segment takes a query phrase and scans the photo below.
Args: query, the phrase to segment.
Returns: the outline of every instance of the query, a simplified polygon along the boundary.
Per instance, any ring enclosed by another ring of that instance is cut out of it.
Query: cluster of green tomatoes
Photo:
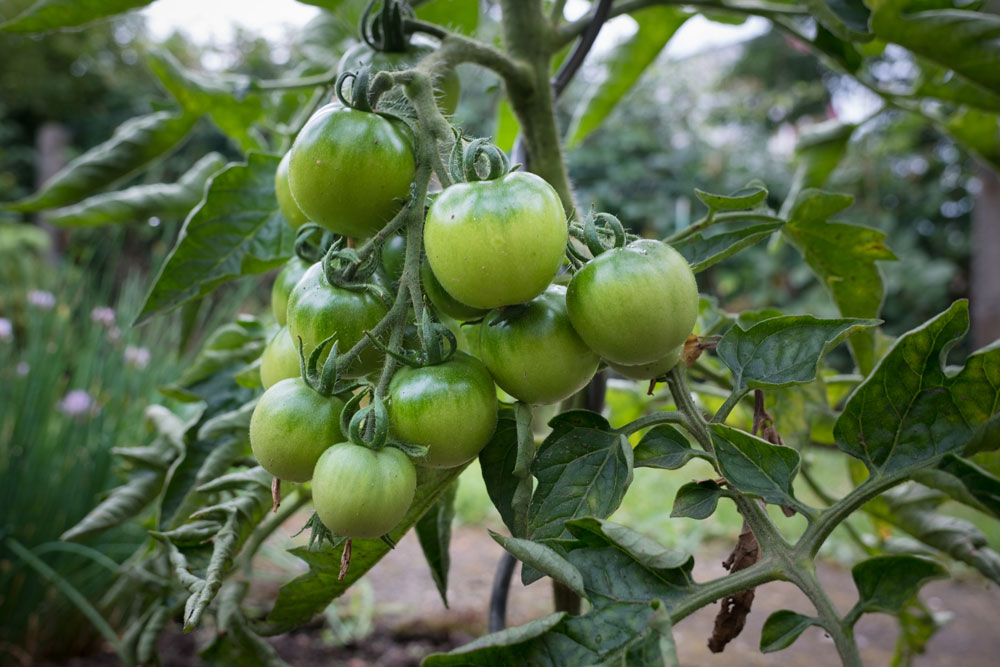
[[[698,314],[697,282],[684,258],[663,242],[641,239],[629,243],[617,220],[602,214],[571,224],[556,191],[538,175],[511,169],[504,153],[480,139],[466,149],[463,177],[431,197],[423,215],[419,284],[436,324],[414,336],[413,316],[401,349],[393,350],[375,338],[344,363],[329,363],[330,349],[344,351],[356,347],[391,312],[393,287],[404,277],[407,238],[396,233],[382,239],[383,229],[409,203],[416,167],[413,132],[401,119],[334,103],[317,111],[300,132],[276,173],[276,196],[285,218],[296,228],[310,222],[345,239],[377,238],[377,267],[356,284],[344,281],[330,259],[339,243],[313,264],[294,257],[276,278],[271,298],[280,328],[261,358],[261,378],[266,389],[251,418],[250,435],[253,452],[262,466],[282,481],[310,482],[317,516],[333,534],[353,539],[384,536],[403,518],[412,502],[417,484],[416,466],[447,468],[464,465],[477,456],[493,435],[498,417],[497,386],[513,399],[532,405],[553,404],[583,389],[604,363],[630,379],[660,378],[677,363]],[[382,370],[388,352],[407,361],[392,376],[384,396],[377,396],[370,380]],[[416,341],[424,353],[406,355],[405,344]],[[442,342],[428,343],[446,325],[450,330]],[[355,391],[335,391],[353,378]]]

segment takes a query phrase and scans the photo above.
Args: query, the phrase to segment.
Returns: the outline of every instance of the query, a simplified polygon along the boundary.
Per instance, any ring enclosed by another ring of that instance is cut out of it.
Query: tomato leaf
[[[444,493],[437,502],[415,525],[415,530],[433,579],[445,606],[448,607],[447,592],[450,557],[449,552],[452,522],[455,514],[455,500],[458,483],[456,480]]]
[[[226,163],[221,155],[213,152],[206,155],[174,184],[139,185],[121,191],[99,194],[88,198],[74,205],[58,209],[47,215],[46,219],[51,223],[66,227],[95,226],[114,223],[144,223],[155,217],[162,218],[183,217],[202,199],[207,181]]]
[[[111,138],[80,155],[48,180],[37,193],[19,201],[2,205],[10,210],[32,212],[74,203],[95,192],[125,180],[155,159],[166,155],[179,145],[193,127],[198,116],[172,111],[160,111],[133,118],[118,126]]]
[[[632,478],[633,451],[626,437],[615,432],[603,417],[595,413],[579,410],[556,416],[550,423],[552,431],[540,446],[531,471],[539,482],[532,497],[528,517],[528,530],[532,539],[546,539],[563,537],[568,534],[564,524],[568,520],[584,516],[608,517],[617,509]]]
[[[279,634],[306,624],[332,601],[341,595],[388,553],[390,547],[380,539],[353,539],[351,565],[343,580],[339,579],[343,541],[334,547],[313,551],[303,546],[288,551],[309,565],[309,571],[281,587],[278,597],[264,622],[254,628],[262,634],[269,635]],[[443,470],[417,467],[417,488],[413,503],[404,518],[389,534],[391,539],[398,542],[405,534],[450,488],[466,466],[465,465]]]
[[[713,479],[697,482],[690,482],[683,485],[678,489],[670,517],[683,517],[697,519],[704,519],[713,514],[716,509],[719,499],[722,495],[722,489]]]
[[[695,196],[712,211],[735,211],[751,209],[765,202],[768,194],[766,188],[758,185],[752,185],[730,195],[724,195],[714,194],[695,188]]]
[[[682,254],[691,266],[693,272],[698,273],[723,260],[767,238],[783,227],[784,223],[776,221],[741,227],[734,231],[717,232],[714,228],[711,232],[698,232],[671,245]]]
[[[24,6],[24,10],[18,13],[8,14],[4,12],[0,26],[1,31],[13,33],[28,33],[48,31],[63,28],[80,26],[98,19],[116,15],[132,9],[149,5],[153,0],[76,0],[72,3],[61,0],[40,0],[36,2],[16,3]]]
[[[416,10],[417,18],[437,24],[467,35],[475,34],[479,20],[479,0],[432,0],[421,4]]]
[[[951,453],[959,454],[971,439],[976,425],[986,422],[1000,407],[1000,345],[995,344],[970,355],[959,372],[946,371],[943,364],[948,351],[967,332],[969,324],[967,301],[957,301],[948,310],[899,338],[870,375],[852,394],[834,428],[838,446],[844,451],[861,460],[873,475],[889,474],[924,465]]]
[[[667,424],[661,424],[654,427],[645,433],[633,450],[634,460],[634,467],[647,467],[673,470],[683,466],[694,457],[710,458],[706,453],[691,449],[688,439],[675,428]]]
[[[834,120],[814,125],[802,134],[795,147],[797,167],[792,190],[799,191],[806,188],[817,188],[823,186],[844,157],[850,140],[857,125]]]
[[[945,124],[949,133],[970,150],[978,155],[996,169],[1000,169],[1000,114],[992,112],[969,108],[962,108],[950,116]]]
[[[532,567],[558,581],[581,597],[586,598],[582,576],[566,559],[550,547],[544,544],[525,539],[504,536],[490,531],[491,537],[513,556],[523,563]]]
[[[804,0],[811,14],[836,36],[842,40],[855,41],[867,41],[873,38],[869,25],[870,12],[862,0]]]
[[[613,49],[605,62],[605,75],[603,81],[591,85],[589,94],[576,108],[567,133],[567,146],[571,148],[581,141],[604,121],[618,103],[639,79],[645,70],[652,64],[671,38],[690,15],[676,8],[668,7],[651,7],[631,13],[638,24],[637,32]]]
[[[947,578],[948,574],[941,565],[931,560],[911,555],[880,555],[858,563],[852,569],[852,575],[859,593],[859,601],[857,605],[862,611],[869,612],[897,613],[919,590],[929,580]]]
[[[895,256],[884,244],[885,233],[868,227],[828,221],[831,216],[849,206],[853,200],[850,196],[827,193],[807,188],[799,194],[782,233],[799,251],[832,295],[842,316],[870,318],[878,315],[884,294],[882,278],[875,262],[879,260],[896,260]],[[856,360],[863,373],[867,375],[874,363],[874,332],[852,337],[850,344]]]
[[[213,178],[201,203],[187,218],[175,246],[162,266],[136,322],[146,322],[156,313],[170,311],[195,298],[203,296],[225,282],[249,274],[260,273],[276,268],[293,253],[294,231],[281,215],[274,191],[274,173],[280,158],[251,152],[245,164],[232,164]]]
[[[518,449],[517,426],[511,410],[501,410],[494,435],[479,455],[480,466],[484,482],[490,498],[508,529],[513,535],[523,534],[524,523],[532,491],[532,479],[530,475],[519,477],[513,474],[518,461]]]
[[[737,489],[746,494],[758,497],[771,504],[793,507],[802,506],[794,497],[792,482],[800,467],[800,457],[798,452],[792,448],[773,444],[743,431],[721,424],[709,424],[721,474]]]
[[[802,316],[788,315],[765,319],[744,330],[739,325],[731,327],[718,343],[717,355],[733,373],[734,394],[744,392],[751,388],[771,388],[812,382],[815,378],[822,358],[832,349],[846,338],[859,330],[876,327],[881,321],[849,318],[835,319],[821,319],[808,315]]]
[[[788,610],[780,610],[771,614],[765,622],[761,632],[760,649],[762,653],[768,653],[778,651],[788,647],[810,626],[819,625],[819,619],[807,616]]]

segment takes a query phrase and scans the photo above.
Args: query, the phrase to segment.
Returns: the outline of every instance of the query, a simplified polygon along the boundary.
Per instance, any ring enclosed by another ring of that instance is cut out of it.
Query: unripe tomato
[[[478,327],[480,332],[478,353],[498,385],[514,398],[529,404],[550,404],[571,396],[585,386],[596,372],[601,360],[580,338],[574,330],[566,313],[565,288],[553,285],[509,319],[492,324],[493,312]]]
[[[485,315],[489,310],[475,308],[468,306],[452,297],[442,286],[434,275],[429,263],[425,258],[421,265],[421,280],[424,291],[433,306],[442,314],[459,321],[468,321],[478,319]]]
[[[335,335],[340,354],[346,352],[352,347],[387,314],[388,308],[384,302],[369,291],[348,289],[335,286],[328,281],[320,261],[309,268],[293,289],[288,299],[288,328],[293,342],[301,336],[306,355],[328,337]],[[382,362],[382,355],[376,347],[369,345],[349,367],[341,370],[343,377],[362,377],[379,368]],[[332,346],[332,340],[325,350],[322,359],[326,359]]]
[[[293,229],[297,229],[309,221],[296,203],[289,188],[288,175],[289,153],[285,153],[281,160],[275,174],[275,193],[279,207],[285,219],[289,222]]]
[[[290,292],[309,268],[309,264],[297,256],[289,260],[278,274],[272,287],[271,298],[272,311],[279,325],[284,326],[287,321],[287,305]]]
[[[326,397],[310,388],[301,377],[279,381],[268,389],[260,398],[251,417],[249,433],[252,450],[260,465],[279,479],[295,482],[305,482],[311,478],[318,459],[327,448],[344,438],[340,428],[340,416],[345,404],[336,396]]]
[[[557,273],[563,261],[568,234],[567,222],[559,196],[549,184],[533,173],[514,172],[497,179],[456,184],[444,189],[428,210],[424,230],[424,239],[428,260],[435,276],[446,291],[463,304],[483,309],[527,302],[541,293]]]
[[[449,468],[463,464],[476,457],[492,436],[497,422],[497,398],[493,381],[484,365],[477,359],[462,352],[456,352],[449,360],[439,364],[420,368],[403,367],[393,376],[389,388],[388,412],[391,436],[401,441],[429,447],[426,457],[420,464],[431,468]]]
[[[649,380],[662,377],[677,365],[683,353],[683,345],[680,345],[661,359],[647,364],[629,365],[617,364],[613,362],[608,362],[609,367],[624,377],[635,380]]]
[[[299,353],[295,341],[291,338],[287,327],[282,327],[270,340],[261,356],[260,370],[261,380],[265,389],[269,388],[282,380],[301,376]]]
[[[413,464],[404,452],[392,447],[385,447],[377,451],[348,442],[342,442],[326,449],[316,464],[312,482],[313,503],[322,523],[335,535],[353,538],[378,538],[392,530],[405,515],[413,501],[416,485],[416,472]]]
[[[406,238],[402,235],[396,234],[387,239],[383,245],[381,253],[382,265],[386,275],[393,281],[397,281],[401,279],[405,263]]]
[[[586,264],[571,280],[566,297],[569,316],[575,329],[587,345],[609,362],[628,365],[647,364],[659,361],[686,341],[696,322],[699,300],[695,278],[685,258],[667,244],[654,240],[639,240],[624,247],[608,250]]]
[[[435,49],[428,45],[411,45],[406,52],[376,51],[363,42],[346,50],[337,67],[340,73],[355,71],[366,65],[370,66],[372,78],[379,71],[396,71],[410,68]],[[460,95],[460,84],[458,75],[453,69],[449,69],[434,82],[436,100],[441,111],[447,115],[452,115],[457,107]]]
[[[409,192],[415,169],[411,134],[403,122],[380,115],[331,104],[322,108],[311,117],[297,137],[289,153],[289,186],[296,203],[310,220],[336,233],[348,236],[367,237],[381,229],[400,209]]]

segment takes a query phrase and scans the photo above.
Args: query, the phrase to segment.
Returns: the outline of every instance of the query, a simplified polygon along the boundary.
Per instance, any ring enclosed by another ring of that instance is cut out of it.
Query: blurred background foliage
[[[269,280],[252,278],[204,306],[140,329],[128,328],[150,279],[179,231],[181,219],[145,219],[118,226],[60,230],[33,216],[0,212],[0,623],[0,654],[73,653],[95,640],[92,628],[54,583],[11,553],[6,539],[30,549],[96,605],[143,537],[143,528],[129,525],[68,552],[53,541],[92,507],[101,494],[117,484],[110,448],[144,443],[143,411],[149,404],[166,400],[156,390],[177,376],[190,359],[183,328],[197,336],[240,309],[264,314]],[[772,30],[749,41],[678,60],[660,58],[603,125],[567,154],[580,205],[617,212],[626,225],[648,236],[666,236],[704,213],[692,189],[731,193],[755,178],[767,183],[776,209],[795,185],[795,145],[809,127],[836,119],[843,105],[865,105],[865,95],[783,34]],[[855,133],[827,188],[852,193],[857,203],[840,218],[876,227],[888,233],[888,245],[907,261],[881,264],[888,290],[882,315],[891,335],[910,329],[969,292],[970,217],[979,185],[969,153],[913,115],[882,113]],[[0,33],[0,191],[3,201],[26,196],[39,185],[39,132],[55,123],[65,132],[64,162],[108,138],[121,121],[154,110],[163,95],[143,61],[150,39],[141,18],[135,15],[41,38]],[[278,44],[241,30],[226,44],[195,44],[177,32],[161,44],[189,69],[215,68],[266,78],[328,70],[335,63],[336,47],[354,34],[353,21],[321,13],[300,38]],[[753,248],[701,274],[701,290],[716,294],[725,310],[779,307],[786,312],[836,315],[827,293],[790,247],[776,243]],[[618,518],[683,550],[738,529],[739,517],[727,507],[711,522],[669,519],[663,480],[639,472]],[[176,180],[202,155],[214,150],[236,160],[242,152],[207,121],[201,121],[175,153],[123,186]],[[495,133],[497,82],[463,66],[463,98],[455,121],[473,135]],[[463,478],[458,507],[460,520],[482,523],[496,520],[480,479],[474,471]],[[614,424],[644,405],[641,392],[613,388],[609,401]],[[566,95],[570,110],[591,84],[586,67]],[[855,547],[840,533],[826,553],[835,557]],[[846,480],[839,465],[827,481],[833,489]],[[885,56],[889,67],[899,56]]]

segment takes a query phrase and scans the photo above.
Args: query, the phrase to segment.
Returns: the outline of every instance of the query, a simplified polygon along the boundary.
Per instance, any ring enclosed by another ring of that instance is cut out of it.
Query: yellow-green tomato
[[[404,122],[377,114],[328,104],[316,112],[301,130],[290,150],[288,179],[291,193],[302,212],[312,221],[335,233],[353,237],[368,237],[380,230],[399,210],[408,196],[415,169],[411,134]]]
[[[290,292],[305,273],[310,265],[297,256],[293,256],[278,274],[272,287],[271,300],[272,311],[279,325],[284,326],[287,321],[287,305]]]
[[[678,364],[683,352],[684,346],[680,345],[658,361],[646,364],[632,365],[625,365],[608,362],[609,367],[624,377],[635,380],[650,380],[664,376]]]
[[[421,266],[421,282],[425,293],[433,306],[440,313],[458,321],[468,321],[478,319],[487,313],[488,309],[481,309],[468,306],[451,296],[442,286],[434,275],[429,263],[425,258]]]
[[[490,313],[478,327],[480,331],[478,353],[498,385],[514,398],[529,404],[550,404],[569,397],[584,387],[597,371],[600,359],[581,339],[574,330],[566,313],[565,288],[553,285],[518,312],[511,313],[509,318],[493,323],[495,311]]]
[[[575,274],[568,287],[566,299],[569,316],[575,329],[588,346],[609,362],[628,365],[647,364],[659,361],[685,341],[695,325],[699,301],[696,280],[685,258],[668,245],[659,241],[643,239],[602,253]]]
[[[282,380],[301,376],[300,363],[298,350],[288,331],[288,327],[282,327],[270,340],[261,356],[260,371],[262,383],[265,389],[269,388]]]
[[[340,428],[340,416],[345,404],[337,396],[325,397],[306,385],[300,377],[280,381],[272,386],[261,396],[252,414],[249,432],[252,451],[262,467],[279,479],[295,482],[310,481],[315,466],[322,453],[334,443],[342,441],[344,437]]]
[[[323,452],[316,464],[312,481],[312,493],[315,509],[324,525],[334,534],[342,537],[375,539],[390,532],[405,515],[413,501],[416,485],[416,473],[414,465],[401,450],[391,447],[384,447],[378,451],[348,442],[341,442]]]
[[[288,328],[293,342],[302,337],[304,352],[308,356],[315,347],[330,336],[336,336],[324,351],[321,362],[326,359],[334,341],[339,342],[339,353],[345,353],[365,336],[365,332],[373,329],[388,312],[388,308],[382,300],[367,290],[355,290],[335,286],[328,281],[320,261],[309,268],[293,289],[288,299]],[[369,345],[349,367],[341,370],[342,377],[362,377],[376,370],[382,364],[382,355],[374,345]]]
[[[285,153],[281,160],[275,174],[275,192],[279,207],[284,217],[295,230],[310,221],[300,209],[294,199],[289,188],[288,177],[289,153]]]
[[[567,221],[559,196],[547,182],[532,173],[514,172],[497,179],[455,184],[442,191],[430,207],[425,221],[424,236],[427,258],[434,275],[446,292],[464,305],[484,309],[527,302],[542,292],[555,276],[563,262],[568,235]]]
[[[497,421],[497,402],[495,386],[489,373],[480,360],[462,352],[456,352],[449,360],[439,364],[418,368],[402,367],[392,378],[389,389],[388,411],[391,436],[401,441],[428,447],[428,454],[419,464],[433,468],[450,468],[466,463],[476,457],[493,435]]]

